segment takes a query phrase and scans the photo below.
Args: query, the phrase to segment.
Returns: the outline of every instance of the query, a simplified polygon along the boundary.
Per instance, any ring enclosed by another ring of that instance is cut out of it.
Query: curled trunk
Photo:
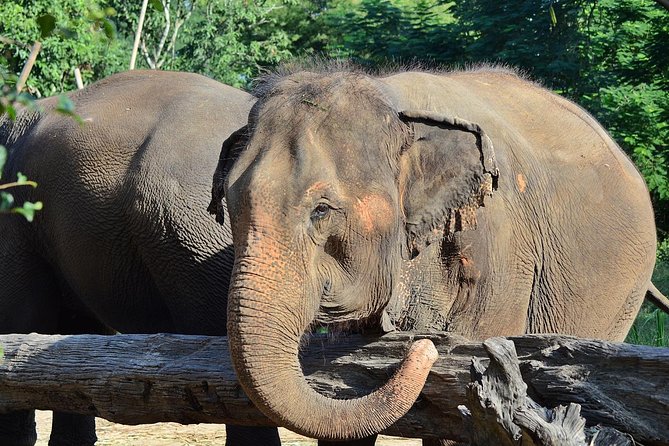
[[[350,400],[330,399],[318,393],[308,385],[301,368],[298,356],[299,344],[302,334],[313,318],[315,310],[304,309],[308,306],[300,300],[300,274],[290,274],[290,268],[282,269],[283,277],[266,272],[267,264],[276,267],[283,262],[264,258],[263,273],[251,273],[260,269],[251,267],[244,258],[237,258],[231,286],[228,321],[228,333],[233,364],[241,384],[248,396],[260,410],[277,423],[301,434],[320,439],[349,439],[366,437],[389,427],[410,409],[423,387],[431,366],[438,356],[432,341],[423,339],[414,343],[394,376],[377,390],[366,396]],[[285,293],[283,284],[290,284],[291,292]]]

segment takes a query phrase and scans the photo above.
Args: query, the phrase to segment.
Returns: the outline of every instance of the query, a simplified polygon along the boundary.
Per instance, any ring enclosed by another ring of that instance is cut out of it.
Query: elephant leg
[[[0,334],[37,332],[42,333],[53,333],[57,326],[57,311],[58,287],[46,265],[38,258],[30,254],[24,243],[17,235],[13,227],[4,220],[0,223],[0,283]],[[0,445],[21,446],[32,446],[37,442],[37,436],[34,410],[23,410],[0,415]],[[8,215],[1,219],[11,219]]]
[[[83,415],[55,412],[54,411],[53,415],[50,439],[48,445],[53,446],[93,446],[97,440],[95,432],[95,417]]]
[[[35,410],[23,410],[1,415],[0,418],[0,444],[11,446],[33,446],[37,440],[37,435],[35,421]]]
[[[333,442],[332,441],[320,440],[318,442],[318,446],[374,446],[378,435],[375,435],[357,440],[352,440]]]
[[[53,414],[49,446],[93,446],[97,440],[94,416],[57,412]],[[113,332],[82,307],[73,310],[80,305],[72,292],[66,290],[62,293],[68,306],[62,306],[59,316],[57,330],[59,334],[112,334]]]
[[[255,445],[260,446],[281,446],[281,441],[278,433],[278,429],[274,427],[256,427],[242,426],[226,425],[226,446],[251,446]]]

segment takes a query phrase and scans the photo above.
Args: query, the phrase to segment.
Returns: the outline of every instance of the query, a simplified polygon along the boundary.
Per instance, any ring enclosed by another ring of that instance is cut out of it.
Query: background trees
[[[248,87],[256,75],[282,61],[301,55],[319,55],[350,58],[367,67],[415,62],[430,67],[455,67],[484,62],[505,63],[518,67],[529,76],[589,109],[605,126],[636,163],[648,183],[656,211],[660,250],[656,284],[669,293],[669,119],[669,10],[652,0],[519,0],[510,3],[491,0],[446,1],[437,0],[151,0],[137,66],[198,72],[238,87]],[[126,0],[3,0],[0,4],[0,83],[12,85],[12,75],[19,71],[33,41],[41,39],[44,46],[27,86],[30,93],[45,96],[76,88],[72,70],[78,66],[86,83],[127,68],[141,2]],[[47,36],[43,36],[45,20],[53,25]]]

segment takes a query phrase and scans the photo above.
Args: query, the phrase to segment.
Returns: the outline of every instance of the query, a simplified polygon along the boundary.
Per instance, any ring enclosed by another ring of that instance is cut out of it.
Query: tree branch
[[[141,39],[141,49],[142,53],[144,56],[147,63],[151,69],[156,69],[156,65],[154,61],[152,59],[149,53],[147,48],[143,36]]]
[[[154,59],[156,62],[156,68],[161,68],[165,60],[164,56],[161,58],[164,46],[170,31],[171,24],[170,9],[170,0],[161,0],[165,17],[165,25],[161,39],[154,53]]]

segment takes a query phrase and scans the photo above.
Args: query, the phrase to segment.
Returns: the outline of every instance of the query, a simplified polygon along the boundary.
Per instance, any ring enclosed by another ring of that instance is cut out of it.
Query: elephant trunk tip
[[[414,400],[417,398],[428,377],[431,367],[438,358],[438,352],[433,342],[428,339],[421,339],[416,341],[412,344],[396,374],[396,382],[404,384],[413,381],[417,388],[408,394],[413,394]],[[413,379],[407,380],[410,375]]]
[[[433,342],[429,339],[421,339],[413,343],[407,355],[407,361],[410,357],[413,360],[419,361],[420,364],[429,369],[438,358],[438,352]]]

